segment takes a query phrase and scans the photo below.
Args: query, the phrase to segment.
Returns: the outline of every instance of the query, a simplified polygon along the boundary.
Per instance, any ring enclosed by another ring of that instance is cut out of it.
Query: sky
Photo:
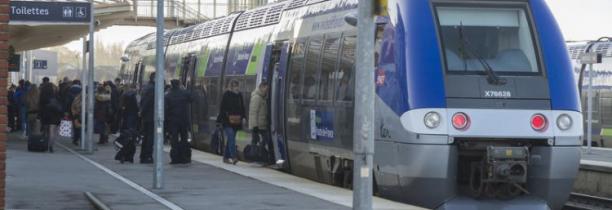
[[[609,11],[612,6],[612,0],[545,0],[549,5],[559,24],[566,40],[571,41],[593,40],[603,36],[612,36],[612,12]],[[145,35],[150,33],[155,32],[155,28],[151,27],[115,26],[97,32],[95,39],[99,39],[105,43],[121,43],[125,47],[132,41]],[[76,51],[81,51],[82,47],[80,41],[74,41],[65,45],[69,48]],[[224,9],[219,9],[218,13],[222,13]],[[202,11],[206,11],[211,10],[202,8]],[[201,7],[207,7],[206,4]]]

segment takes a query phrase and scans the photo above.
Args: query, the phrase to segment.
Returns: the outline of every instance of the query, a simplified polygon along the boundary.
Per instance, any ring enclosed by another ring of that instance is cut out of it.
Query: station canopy
[[[10,1],[9,37],[9,44],[17,51],[22,51],[35,49],[59,45],[75,40],[88,34],[91,11],[90,2],[84,1]],[[96,30],[111,26],[114,19],[127,17],[130,13],[130,9],[129,5],[119,4],[96,4],[94,11],[96,22]]]

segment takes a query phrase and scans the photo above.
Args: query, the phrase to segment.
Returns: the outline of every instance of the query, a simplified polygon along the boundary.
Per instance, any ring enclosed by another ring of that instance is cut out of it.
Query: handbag
[[[69,120],[63,119],[65,120],[61,120],[59,128],[59,135],[63,137],[66,137],[71,138],[73,134],[72,132],[73,130],[73,125],[71,121]]]
[[[242,118],[241,115],[234,115],[230,114],[229,116],[228,114],[228,120],[230,125],[233,126],[241,126],[242,122]]]

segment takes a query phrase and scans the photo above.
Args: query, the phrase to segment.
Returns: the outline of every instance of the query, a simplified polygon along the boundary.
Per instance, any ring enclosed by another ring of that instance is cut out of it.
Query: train
[[[582,65],[580,61],[581,56],[587,51],[597,53],[602,55],[601,63],[593,65],[593,81],[592,88],[593,92],[592,131],[592,146],[601,147],[612,148],[612,55],[612,40],[608,38],[595,42],[579,41],[581,42],[567,42],[568,49],[572,63],[577,85],[580,91],[584,117],[582,118],[587,119],[587,94],[589,79],[588,73],[589,69],[587,65]],[[587,134],[587,120],[583,123],[585,128],[584,133]],[[586,145],[586,138],[583,144]]]
[[[578,172],[583,131],[581,105],[572,66],[564,39],[552,14],[543,0],[387,0],[387,15],[376,16],[375,43],[375,99],[375,148],[373,174],[375,195],[393,200],[434,209],[561,209],[569,195]],[[209,150],[222,93],[230,81],[238,81],[246,105],[250,100],[250,94],[261,81],[270,83],[269,102],[271,135],[278,148],[274,156],[285,161],[280,169],[294,175],[345,188],[352,187],[352,164],[355,57],[357,46],[357,0],[287,0],[236,13],[184,28],[164,32],[164,46],[166,80],[179,79],[195,98],[190,110],[193,148]],[[155,71],[155,34],[150,34],[130,43],[126,50],[120,74],[125,82],[142,88],[149,74]],[[237,147],[242,148],[250,142],[250,132],[241,131],[237,133]]]

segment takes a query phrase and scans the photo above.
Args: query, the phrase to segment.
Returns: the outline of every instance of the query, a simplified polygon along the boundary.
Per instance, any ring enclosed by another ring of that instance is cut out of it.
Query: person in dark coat
[[[9,132],[11,132],[15,131],[18,125],[16,123],[16,117],[18,114],[17,106],[16,101],[14,96],[16,88],[16,86],[12,84],[11,85],[8,90],[7,94],[8,102],[7,110],[8,124],[7,126],[10,128]]]
[[[120,108],[121,122],[121,130],[137,130],[138,126],[138,116],[139,110],[137,98],[137,93],[134,85],[130,85],[130,86],[125,88],[122,95],[120,102],[121,102]]]
[[[217,118],[217,123],[222,126],[227,138],[227,142],[224,154],[224,163],[230,163],[235,164],[238,162],[237,157],[235,137],[238,130],[242,129],[242,125],[243,125],[246,118],[244,104],[242,95],[239,91],[240,83],[236,80],[231,80],[229,83],[229,88],[223,95],[219,114]]]
[[[120,107],[120,98],[121,96],[119,91],[116,85],[111,81],[108,81],[104,84],[109,87],[110,87],[111,101],[110,103],[113,111],[114,112],[110,114],[111,119],[109,119],[110,128],[110,132],[111,134],[115,134],[119,131],[120,125],[120,118],[121,116],[119,111]]]
[[[57,135],[57,127],[60,123],[63,116],[63,109],[61,104],[58,98],[58,87],[53,84],[49,82],[49,77],[44,77],[39,89],[40,96],[39,97],[39,101],[40,119],[43,131],[43,136],[48,139],[49,143],[49,152],[53,153],[53,149],[54,141]]]
[[[94,129],[95,133],[99,134],[100,136],[98,144],[104,144],[108,143],[108,123],[110,120],[112,114],[111,101],[110,87],[102,85],[98,87],[95,95],[94,118]]]
[[[181,88],[179,80],[171,80],[171,87],[165,97],[165,119],[170,136],[171,148],[170,154],[171,160],[171,164],[182,164],[191,162],[191,151],[190,144],[188,141],[188,130],[191,125],[189,113],[189,106],[192,102],[192,98],[190,93],[182,88]]]
[[[141,98],[140,105],[140,116],[142,121],[144,138],[142,139],[140,158],[140,163],[146,164],[153,163],[153,159],[152,155],[153,151],[154,122],[154,108],[155,86],[155,73],[152,73],[149,78],[149,83],[144,87]]]
[[[18,125],[16,130],[23,130],[23,137],[27,136],[26,131],[27,133],[27,108],[25,107],[25,103],[24,99],[28,89],[27,85],[25,80],[20,80],[17,87],[14,95],[14,99],[16,104],[16,110],[18,114],[17,117],[16,124]]]

